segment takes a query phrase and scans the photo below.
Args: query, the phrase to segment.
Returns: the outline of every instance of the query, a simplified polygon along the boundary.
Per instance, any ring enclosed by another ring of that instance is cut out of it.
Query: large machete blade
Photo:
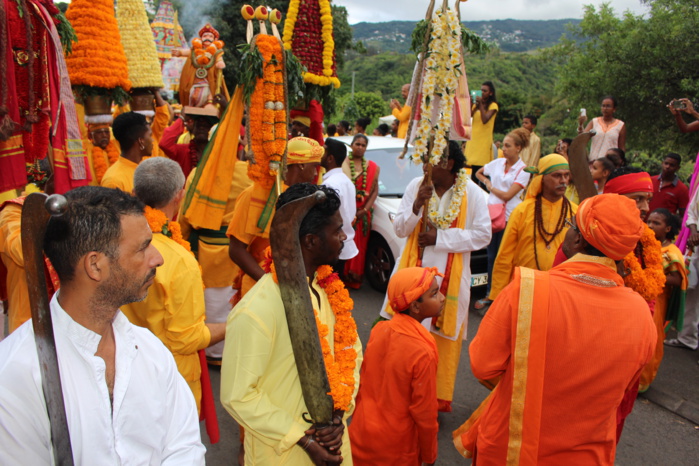
[[[48,222],[52,215],[61,215],[67,207],[67,201],[63,196],[53,195],[49,197],[41,193],[32,193],[25,199],[22,211],[21,224],[22,245],[35,340],[40,366],[43,393],[46,403],[51,430],[51,438],[55,464],[60,465],[74,465],[58,364],[44,268],[43,244]]]
[[[312,421],[318,426],[331,424],[333,412],[333,400],[329,393],[330,387],[326,371],[309,289],[307,277],[298,236],[301,222],[310,209],[317,204],[325,201],[326,197],[321,190],[312,195],[291,202],[276,211],[271,225],[270,238],[271,249],[285,311],[293,351],[305,403]]]
[[[580,202],[587,198],[597,195],[597,191],[591,176],[586,148],[588,143],[595,133],[593,132],[586,132],[578,135],[572,142],[568,149],[569,159],[569,164],[572,178],[576,189],[578,193]]]

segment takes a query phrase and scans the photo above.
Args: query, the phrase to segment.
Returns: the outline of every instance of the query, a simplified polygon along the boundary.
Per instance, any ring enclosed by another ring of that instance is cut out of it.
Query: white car
[[[404,159],[399,158],[404,145],[405,139],[377,136],[368,136],[368,143],[365,158],[374,162],[381,168],[379,179],[379,196],[374,205],[372,227],[366,255],[366,277],[372,287],[384,293],[395,264],[407,239],[397,237],[393,228],[393,222],[406,187],[412,179],[423,175],[422,166],[412,163],[409,156],[414,151],[411,145]],[[471,262],[472,282],[473,287],[487,285],[487,254],[485,249],[471,253]],[[342,136],[333,138],[349,145],[353,136]],[[488,194],[483,191],[486,200]]]

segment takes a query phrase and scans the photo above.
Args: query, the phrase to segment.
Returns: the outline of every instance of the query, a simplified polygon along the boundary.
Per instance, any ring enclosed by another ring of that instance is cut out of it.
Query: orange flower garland
[[[191,252],[191,247],[189,242],[184,239],[181,232],[181,228],[178,222],[170,221],[162,211],[146,206],[144,214],[148,222],[150,228],[153,233],[159,233],[163,234],[182,246],[187,250]]]
[[[323,265],[316,270],[316,278],[319,285],[325,292],[335,317],[334,334],[334,352],[331,352],[330,345],[328,340],[329,330],[328,326],[320,321],[317,310],[314,311],[324,361],[331,391],[327,394],[332,396],[335,410],[346,411],[351,403],[356,384],[354,376],[357,356],[354,346],[358,338],[356,323],[352,317],[353,301],[344,285],[337,275],[329,265]],[[273,275],[274,282],[279,283],[271,256],[271,251],[268,247],[265,254],[264,270]]]
[[[109,166],[113,165],[118,159],[121,153],[111,139],[105,151],[98,146],[92,146],[92,158],[96,181],[100,183]]]
[[[248,165],[248,175],[251,179],[269,190],[274,184],[276,172],[279,168],[287,144],[287,120],[283,65],[283,53],[280,41],[273,36],[265,35],[258,35],[255,43],[262,57],[263,78],[256,80],[255,90],[252,95],[249,108],[250,142],[256,163]]]
[[[631,271],[624,279],[625,285],[631,288],[642,296],[646,301],[650,302],[654,300],[663,292],[663,288],[666,280],[663,267],[662,260],[661,244],[655,237],[654,233],[650,228],[646,226],[640,241],[645,268],[644,269],[633,251],[624,258],[624,266]]]
[[[65,58],[72,85],[80,85],[110,89],[120,87],[127,91],[131,88],[131,83],[128,78],[128,71],[127,62],[115,15],[114,4],[113,0],[74,0],[69,4],[66,16],[75,30],[78,41],[74,43],[72,53]]]

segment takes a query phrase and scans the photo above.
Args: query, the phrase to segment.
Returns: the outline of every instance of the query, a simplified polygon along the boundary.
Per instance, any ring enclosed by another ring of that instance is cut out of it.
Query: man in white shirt
[[[331,138],[325,139],[325,153],[321,161],[321,166],[327,171],[323,176],[323,185],[330,187],[337,191],[341,201],[340,212],[343,221],[343,225],[342,229],[347,237],[344,242],[344,246],[339,258],[343,261],[351,259],[357,255],[358,251],[354,239],[355,232],[353,226],[353,222],[356,215],[356,188],[354,184],[344,173],[341,168],[347,156],[347,147],[344,143]],[[338,266],[337,270],[344,270]]]
[[[59,368],[74,464],[106,465],[121,464],[204,464],[205,449],[201,443],[196,404],[168,349],[148,330],[132,325],[119,310],[120,306],[144,299],[155,275],[155,269],[162,264],[162,257],[151,243],[152,235],[140,201],[122,191],[99,187],[82,187],[66,193],[69,205],[66,214],[50,219],[43,248],[61,280],[61,287],[50,303]],[[29,320],[0,344],[0,464],[54,464],[51,436],[32,324]]]

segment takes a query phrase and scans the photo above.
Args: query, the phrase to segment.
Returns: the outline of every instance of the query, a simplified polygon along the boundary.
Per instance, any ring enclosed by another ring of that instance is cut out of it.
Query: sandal
[[[672,347],[683,348],[683,349],[694,350],[694,349],[686,345],[680,341],[676,338],[671,338],[673,339],[667,339],[663,341],[664,345]]]
[[[477,300],[475,304],[474,305],[474,309],[479,311],[482,310],[486,309],[491,305],[493,301],[486,298],[482,298],[482,299]]]

